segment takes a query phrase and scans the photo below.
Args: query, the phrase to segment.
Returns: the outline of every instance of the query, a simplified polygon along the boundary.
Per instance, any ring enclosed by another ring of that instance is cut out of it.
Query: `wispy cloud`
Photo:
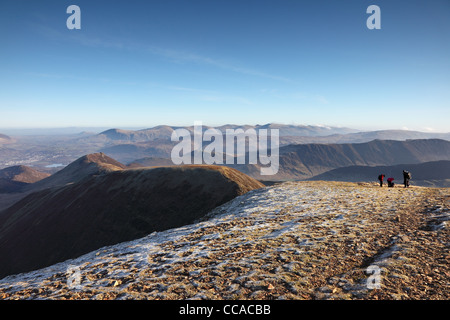
[[[72,41],[75,41],[80,44],[84,46],[95,47],[99,47],[111,49],[125,49],[126,45],[121,41],[117,40],[111,40],[94,37],[86,36],[85,34],[81,33],[75,33],[77,34],[73,34],[68,38]]]
[[[120,39],[104,38],[89,36],[83,33],[74,33],[69,35],[58,30],[53,29],[43,25],[34,25],[32,28],[42,36],[60,41],[68,41],[75,42],[83,46],[107,48],[118,50],[129,50],[139,52],[144,52],[161,57],[176,63],[194,63],[200,65],[209,66],[241,74],[274,80],[284,82],[293,82],[291,79],[281,76],[250,68],[245,67],[224,61],[225,60],[210,57],[192,52],[185,51],[132,42],[125,39]]]
[[[196,54],[196,53],[180,51],[171,49],[152,46],[148,46],[145,48],[149,53],[163,57],[178,63],[190,62],[202,65],[206,65],[230,71],[242,74],[275,80],[285,82],[292,82],[292,80],[288,78],[280,76],[267,73],[260,71],[248,68],[237,66],[226,62],[222,60],[217,59],[206,56]]]
[[[62,80],[64,79],[82,81],[90,81],[105,82],[109,82],[112,80],[109,78],[104,77],[102,78],[82,77],[69,74],[58,74],[52,73],[32,72],[26,72],[25,74],[28,76],[43,78],[52,79],[58,79]]]
[[[62,32],[61,30],[52,28],[46,25],[40,24],[38,23],[28,22],[29,28],[39,36],[44,37],[53,41],[70,42],[75,42],[83,46],[94,47],[110,48],[115,49],[122,49],[126,46],[123,42],[116,39],[108,39],[89,36],[83,33],[77,32],[72,32],[68,34],[67,32]]]
[[[262,94],[278,99],[285,101],[293,101],[305,103],[309,103],[325,105],[330,103],[329,99],[324,96],[325,95],[320,94],[316,94],[310,93],[303,91],[285,91],[278,89],[273,88],[271,89],[265,88],[258,91],[262,93]]]
[[[151,85],[164,89],[191,94],[196,97],[199,101],[203,101],[217,103],[237,103],[247,105],[254,105],[253,101],[245,97],[233,95],[229,95],[218,91],[201,89],[188,87],[172,86],[167,86],[155,84]]]
[[[320,95],[317,95],[313,98],[315,98],[315,100],[321,104],[329,104],[328,98],[327,100],[324,96]]]
[[[182,92],[194,93],[203,94],[215,94],[218,92],[214,91],[201,89],[187,87],[175,86],[159,86],[165,89]]]
[[[249,106],[254,104],[252,101],[244,97],[239,96],[219,95],[204,95],[199,97],[200,100],[208,102],[216,102],[238,104],[248,105]]]

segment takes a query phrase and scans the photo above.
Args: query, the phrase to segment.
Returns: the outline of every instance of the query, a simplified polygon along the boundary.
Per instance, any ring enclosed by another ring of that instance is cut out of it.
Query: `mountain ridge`
[[[441,160],[450,160],[450,141],[438,139],[421,139],[419,140],[408,140],[404,141],[388,140],[375,140],[366,143],[348,144],[310,144],[304,145],[300,144],[281,147],[279,151],[279,171],[276,175],[269,177],[260,176],[255,169],[255,165],[234,166],[258,179],[297,180],[304,180],[333,169],[356,165],[374,166],[379,165],[411,164],[425,162]]]
[[[240,128],[244,130],[251,129],[259,130],[262,129],[278,129],[280,134],[287,142],[291,140],[298,143],[353,143],[366,142],[377,139],[382,140],[394,140],[423,139],[439,139],[450,140],[450,132],[426,132],[410,130],[404,130],[392,129],[363,131],[344,127],[323,126],[313,125],[291,125],[275,123],[269,123],[262,125],[242,125],[228,124],[217,126],[202,125],[203,130],[214,128],[224,132],[228,129],[236,129]],[[97,136],[103,136],[112,140],[118,140],[140,142],[155,140],[160,139],[165,140],[169,140],[173,131],[177,129],[186,129],[193,135],[194,126],[178,126],[160,125],[150,128],[137,130],[109,129],[97,134]]]
[[[200,218],[215,207],[251,190],[265,187],[261,183],[234,169],[216,166],[180,166],[168,168],[111,170],[98,175],[87,175],[83,178],[62,186],[43,189],[31,193],[0,213],[0,254],[2,261],[0,268],[0,277],[13,273],[28,271],[78,256],[106,245],[110,245],[144,236],[152,232],[164,230],[188,224]],[[104,158],[100,155],[79,158],[84,160]]]
[[[298,144],[279,147],[279,170],[277,174],[272,176],[260,176],[260,164],[227,164],[224,160],[224,165],[234,168],[258,180],[276,180],[280,181],[291,180],[305,180],[336,168],[360,165],[365,166],[412,164],[442,160],[450,160],[450,141],[439,139],[418,139],[405,141],[389,140],[375,140],[363,143],[329,144]],[[170,165],[170,159],[165,160],[158,157],[146,157],[129,162],[133,167]]]
[[[42,170],[47,171],[46,167],[58,164],[66,165],[77,159],[80,155],[101,152],[105,153],[122,163],[128,163],[141,158],[149,157],[170,158],[172,149],[179,142],[171,142],[172,131],[181,128],[185,129],[192,134],[193,126],[188,127],[161,125],[146,129],[125,129],[97,128],[103,131],[90,134],[81,134],[75,130],[73,135],[62,134],[66,131],[45,131],[41,133],[22,135],[18,134],[13,142],[2,145],[0,155],[0,168],[21,164],[38,167]],[[379,139],[385,140],[390,139],[402,141],[409,139],[425,138],[430,139],[442,139],[450,141],[450,133],[439,133],[397,130],[362,131],[349,128],[335,127],[328,128],[324,126],[292,125],[271,123],[259,125],[238,125],[228,124],[217,127],[224,135],[227,129],[235,129],[240,128],[246,130],[251,128],[268,129],[280,129],[280,147],[294,144],[306,144],[317,143],[324,144],[361,143]],[[212,126],[202,126],[204,131]],[[58,135],[54,135],[58,132],[62,132]]]
[[[125,169],[125,165],[108,156],[101,152],[100,153],[88,154],[77,159],[61,170],[50,176],[31,185],[26,189],[29,191],[33,191],[62,186],[71,183],[76,182],[89,176],[98,175],[104,173]]]
[[[257,130],[264,129],[278,129],[281,136],[323,136],[338,133],[348,133],[358,131],[349,128],[339,127],[332,127],[305,125],[290,125],[274,123],[269,123],[262,125],[241,125],[227,124],[219,126],[213,126],[203,125],[202,127],[203,131],[212,128],[218,129],[224,133],[228,129],[244,129],[242,130],[253,129]],[[194,126],[176,126],[161,125],[150,128],[135,130],[109,129],[98,134],[97,137],[104,137],[112,140],[116,140],[140,142],[156,140],[170,140],[172,132],[177,129],[187,129],[192,135],[194,131]]]

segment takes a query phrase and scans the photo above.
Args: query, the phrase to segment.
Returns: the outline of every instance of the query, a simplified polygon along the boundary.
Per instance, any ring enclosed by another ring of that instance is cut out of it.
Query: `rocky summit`
[[[80,257],[31,272],[7,277],[0,281],[0,299],[449,299],[448,283],[450,275],[449,228],[449,189],[413,187],[409,188],[381,188],[374,183],[316,182],[287,182],[250,191],[212,210],[201,221],[164,231],[152,233],[142,238],[98,249]]]

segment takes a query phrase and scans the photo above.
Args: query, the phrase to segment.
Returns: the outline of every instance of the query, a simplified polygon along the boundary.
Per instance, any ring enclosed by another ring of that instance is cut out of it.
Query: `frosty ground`
[[[316,182],[287,182],[249,192],[217,208],[201,221],[187,226],[151,234],[141,239],[103,248],[69,261],[36,271],[7,277],[0,281],[0,299],[445,299],[449,299],[450,259],[449,223],[449,189],[411,187],[381,188],[374,183]],[[378,270],[377,289],[370,285],[374,275],[371,270]]]

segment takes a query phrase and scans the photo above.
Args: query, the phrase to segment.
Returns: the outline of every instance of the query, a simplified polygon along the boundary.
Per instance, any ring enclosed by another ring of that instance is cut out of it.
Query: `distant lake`
[[[62,164],[53,164],[45,166],[45,168],[55,168],[65,166]]]

